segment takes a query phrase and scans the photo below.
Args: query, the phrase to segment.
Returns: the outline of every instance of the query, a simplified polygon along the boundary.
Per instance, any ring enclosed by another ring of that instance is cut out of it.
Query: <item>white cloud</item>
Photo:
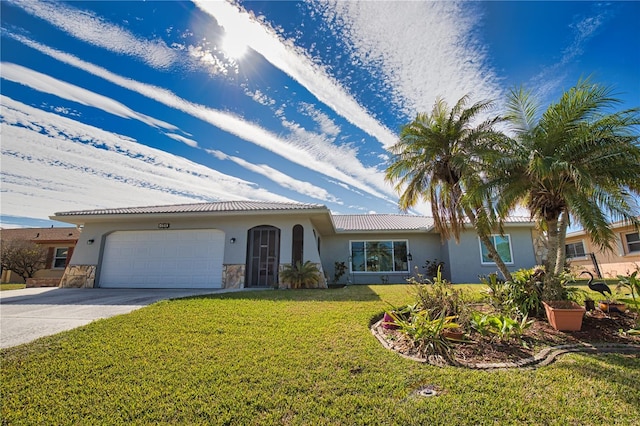
[[[361,1],[357,2],[329,0],[320,2],[311,0],[310,6],[324,18],[325,22],[335,35],[347,45],[351,56],[356,63],[368,69],[395,91],[396,95],[391,102],[404,110],[407,115],[412,116],[419,111],[430,111],[436,97],[442,97],[452,105],[465,94],[472,93],[474,100],[485,99],[497,99],[501,92],[493,72],[485,63],[485,53],[470,37],[478,20],[472,3],[448,2],[444,1],[416,2]]]
[[[220,26],[224,27],[226,31],[233,31],[238,37],[242,37],[250,48],[261,55],[268,61],[302,85],[320,101],[354,125],[375,138],[384,146],[389,146],[396,142],[396,137],[393,133],[374,118],[360,105],[345,90],[338,82],[331,78],[325,70],[316,64],[300,49],[295,47],[291,42],[282,40],[276,32],[265,24],[258,21],[248,13],[229,3],[220,1],[215,2],[195,0],[196,5],[204,11],[214,17]]]
[[[138,120],[153,127],[159,127],[172,130],[177,130],[177,127],[163,121],[135,112],[121,103],[112,99],[32,70],[12,63],[2,62],[0,64],[2,71],[1,78],[24,85],[33,89],[53,95],[88,106],[94,107],[123,118],[129,118]]]
[[[209,49],[204,46],[198,46],[190,45],[186,47],[186,49],[191,57],[213,75],[220,73],[221,74],[226,75],[231,71],[237,73],[237,64],[234,62],[228,62],[223,60],[216,50]]]
[[[276,101],[258,89],[252,91],[245,86],[243,87],[245,94],[251,98],[256,102],[262,105],[267,106],[274,106],[276,103]]]
[[[284,188],[289,189],[304,195],[320,200],[333,203],[342,204],[342,202],[331,194],[326,190],[310,183],[296,179],[265,164],[253,164],[239,157],[227,155],[220,151],[216,150],[205,150],[210,154],[221,160],[229,160],[248,170],[266,177]]]
[[[322,133],[332,137],[336,137],[340,132],[340,127],[326,114],[321,111],[317,110],[314,105],[304,102],[300,104],[301,108],[301,112],[307,115],[316,121],[320,127],[320,130]]]
[[[567,66],[573,62],[583,54],[585,45],[606,22],[609,19],[610,15],[606,5],[594,3],[594,12],[588,16],[583,16],[576,18],[576,22],[569,26],[573,33],[573,39],[569,45],[562,50],[560,60],[552,64],[545,64],[543,71],[532,77],[526,85],[529,88],[535,88],[536,95],[542,104],[547,104],[551,100],[548,98],[556,96],[558,91],[565,82],[568,75]],[[576,84],[573,80],[570,85]]]
[[[102,130],[58,115],[28,106],[1,95],[2,119],[2,214],[7,216],[45,218],[57,211],[126,206],[131,206],[246,199],[276,201],[293,201],[260,188],[254,183],[223,174],[207,167],[168,153],[137,143],[131,138]]]
[[[322,135],[309,132],[294,124],[290,126],[291,136],[283,138],[257,125],[229,112],[221,111],[187,101],[168,90],[122,77],[102,68],[82,60],[74,56],[51,48],[17,35],[10,35],[14,38],[39,51],[67,64],[72,65],[115,84],[198,118],[242,139],[275,153],[292,162],[322,174],[342,181],[364,192],[385,200],[394,195],[393,189],[384,181],[383,173],[374,168],[366,167],[358,160],[356,151],[346,146],[335,146]]]
[[[77,38],[86,42],[119,54],[124,54],[139,57],[146,63],[155,68],[166,68],[175,64],[181,58],[179,52],[169,47],[161,40],[140,40],[127,30],[116,25],[106,22],[89,11],[76,9],[59,2],[54,3],[28,0],[7,0],[20,7],[27,12],[46,21]]]
[[[166,136],[183,143],[189,146],[196,148],[198,147],[198,143],[197,142],[193,140],[177,134],[170,133],[166,133]]]

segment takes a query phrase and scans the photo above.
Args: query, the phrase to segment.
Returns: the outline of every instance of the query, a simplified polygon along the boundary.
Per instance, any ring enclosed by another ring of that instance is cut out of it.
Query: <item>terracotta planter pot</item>
[[[621,313],[625,312],[626,308],[626,304],[622,303],[623,302],[609,301],[600,301],[599,304],[599,308],[604,312],[614,312]]]
[[[566,301],[553,301],[551,302],[543,302],[548,321],[554,329],[561,331],[580,331],[582,322],[586,309],[574,302]]]
[[[446,338],[450,340],[459,341],[463,340],[464,334],[463,330],[457,329],[446,329],[442,330],[442,335]]]

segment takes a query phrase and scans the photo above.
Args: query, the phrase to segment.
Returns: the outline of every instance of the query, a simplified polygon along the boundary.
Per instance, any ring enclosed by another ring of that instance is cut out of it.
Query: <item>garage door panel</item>
[[[222,288],[222,268],[225,236],[221,230],[208,229],[203,230],[121,231],[110,234],[106,240],[101,266],[99,282],[99,287],[140,288]]]

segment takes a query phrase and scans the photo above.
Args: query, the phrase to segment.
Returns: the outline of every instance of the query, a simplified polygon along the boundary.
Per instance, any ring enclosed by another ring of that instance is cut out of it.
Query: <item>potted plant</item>
[[[599,302],[599,307],[602,311],[607,313],[614,312],[623,313],[626,309],[626,304],[620,301],[613,299],[603,300]]]
[[[595,301],[592,299],[588,297],[587,296],[584,300],[584,303],[586,311],[591,311],[595,310]]]
[[[572,289],[570,290],[565,287],[566,277],[546,276],[545,278],[543,292],[543,304],[548,321],[553,328],[560,331],[578,331],[581,329],[583,317],[586,311],[585,307],[581,306],[573,300],[570,300],[570,295],[576,291]]]
[[[543,301],[543,304],[548,321],[554,329],[561,331],[580,331],[584,314],[586,311],[585,307],[580,306],[576,302],[568,300],[559,300],[555,301]]]

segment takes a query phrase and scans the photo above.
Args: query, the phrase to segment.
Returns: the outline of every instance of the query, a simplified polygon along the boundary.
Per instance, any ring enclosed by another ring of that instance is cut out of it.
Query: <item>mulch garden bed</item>
[[[454,362],[462,366],[503,366],[532,365],[527,360],[537,357],[536,363],[544,360],[539,355],[543,349],[555,347],[577,347],[612,346],[623,348],[628,345],[636,353],[632,356],[640,357],[640,336],[624,334],[620,331],[633,328],[638,314],[633,312],[607,314],[597,309],[586,313],[580,331],[558,331],[552,328],[545,319],[534,319],[533,323],[525,332],[521,339],[512,339],[506,342],[476,333],[467,334],[464,342],[452,343]],[[372,330],[386,347],[410,358],[442,365],[442,359],[434,363],[432,359],[428,360],[414,349],[412,342],[404,335],[396,330],[384,329],[378,322]]]

